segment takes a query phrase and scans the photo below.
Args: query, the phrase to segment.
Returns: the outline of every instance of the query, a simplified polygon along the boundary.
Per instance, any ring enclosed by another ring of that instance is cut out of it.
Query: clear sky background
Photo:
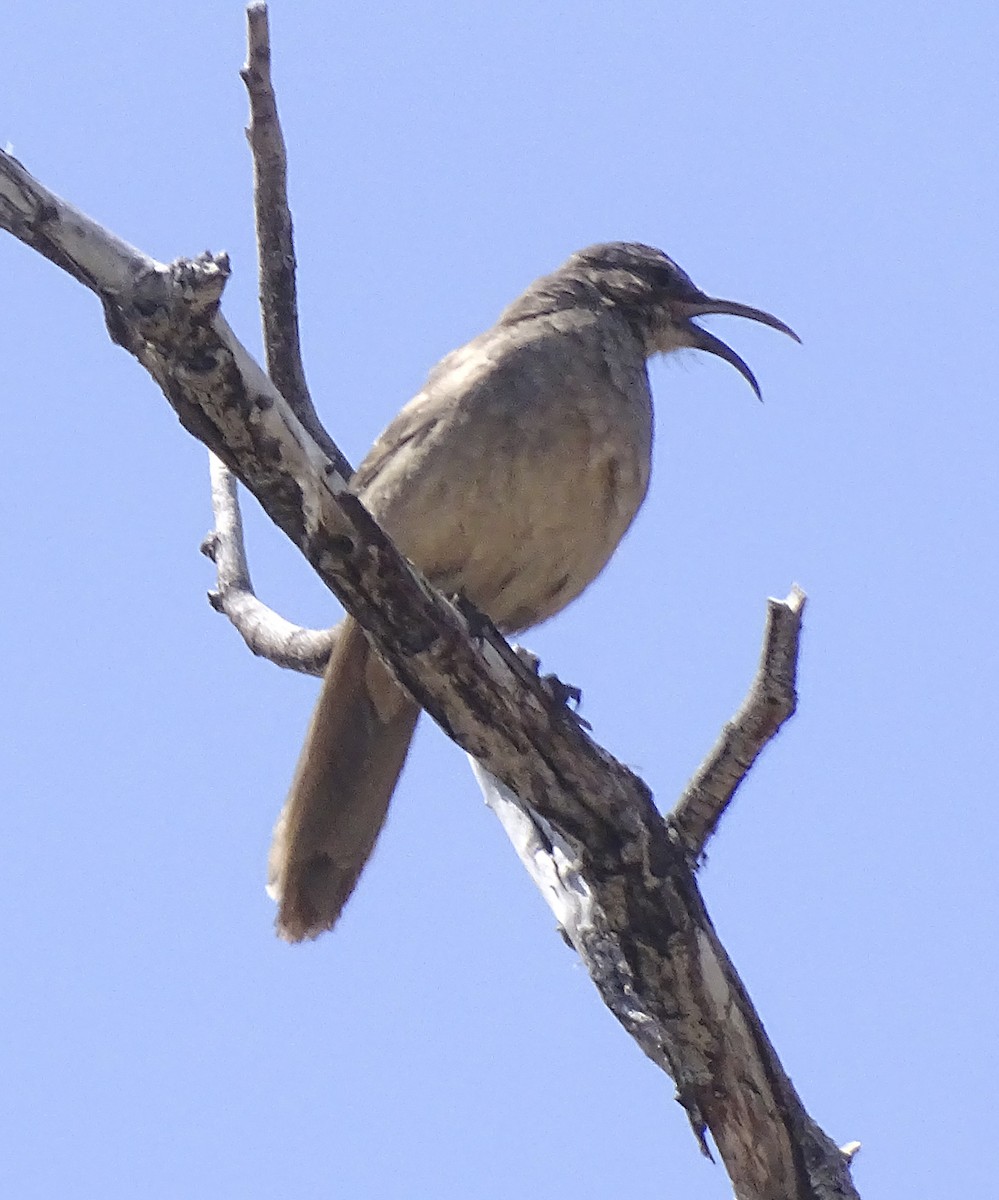
[[[728,317],[710,322],[755,368],[766,394],[763,407],[725,363],[693,354],[653,366],[658,433],[652,494],[610,568],[582,601],[527,640],[562,678],[579,683],[597,740],[644,775],[667,808],[742,697],[756,664],[766,598],[799,582],[809,593],[799,713],[757,767],[714,845],[701,879],[714,920],[808,1109],[837,1142],[863,1141],[854,1174],[864,1199],[991,1194],[996,1112],[996,608],[997,12],[993,5],[733,3],[290,4],[272,6],[275,71],[291,157],[305,350],[313,393],[332,431],[355,462],[440,356],[481,330],[531,280],[592,241],[634,239],[664,247],[707,291],[768,308],[798,328],[804,345]],[[0,237],[4,424],[2,773],[4,833],[0,1191],[19,1200],[160,1198],[654,1196],[715,1200],[731,1195],[724,1172],[701,1159],[671,1087],[609,1016],[479,796],[462,754],[425,723],[377,854],[335,935],[295,949],[276,941],[263,884],[269,832],[289,779],[317,684],[254,659],[204,598],[213,574],[196,547],[211,524],[205,456],[134,361],[109,343],[95,299],[7,236]],[[226,248],[234,264],[225,313],[249,346],[259,346],[239,3],[80,4],[8,5],[0,41],[1,138],[50,187],[159,259]],[[330,624],[338,606],[248,502],[257,590],[292,620]]]

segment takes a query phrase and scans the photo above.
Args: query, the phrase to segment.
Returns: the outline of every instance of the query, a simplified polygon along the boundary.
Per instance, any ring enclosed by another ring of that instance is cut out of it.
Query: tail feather
[[[315,937],[334,926],[374,848],[411,741],[420,709],[397,686],[369,645],[361,627],[348,616],[334,646],[287,801],[276,825],[269,861],[269,892],[278,902],[277,930],[282,937],[293,942]]]

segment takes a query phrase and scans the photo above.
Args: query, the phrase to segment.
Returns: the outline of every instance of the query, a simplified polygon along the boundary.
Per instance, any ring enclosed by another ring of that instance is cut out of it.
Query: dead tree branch
[[[201,549],[215,564],[217,573],[217,588],[209,593],[209,601],[215,609],[228,617],[253,653],[283,667],[314,675],[322,675],[336,631],[308,629],[291,623],[257,599],[251,582],[247,560],[235,476],[215,455],[209,454],[212,504],[216,527],[204,540]]]
[[[254,168],[254,207],[258,248],[260,304],[268,374],[301,422],[346,479],[352,474],[351,466],[323,426],[314,408],[306,381],[300,345],[292,220],[287,193],[287,154],[270,73],[271,58],[267,4],[258,2],[249,4],[247,11],[248,55],[241,74],[250,102],[250,124],[247,130]]]
[[[723,730],[712,750],[694,775],[669,817],[670,825],[693,858],[700,856],[739,786],[763,749],[796,710],[796,676],[802,616],[806,597],[795,584],[785,601],[769,600],[763,648],[756,678],[742,706]]]

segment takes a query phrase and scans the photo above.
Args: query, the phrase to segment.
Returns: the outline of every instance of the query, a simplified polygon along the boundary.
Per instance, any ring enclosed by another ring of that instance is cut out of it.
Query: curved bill
[[[692,317],[717,314],[739,316],[761,323],[787,335],[797,342],[801,340],[789,326],[768,312],[739,303],[704,296],[694,300],[674,301],[672,307],[676,315],[687,320],[687,328],[693,347],[711,353],[727,362],[737,370],[752,388],[758,399],[762,400],[761,390],[753,373],[743,359],[722,340],[693,322]]]

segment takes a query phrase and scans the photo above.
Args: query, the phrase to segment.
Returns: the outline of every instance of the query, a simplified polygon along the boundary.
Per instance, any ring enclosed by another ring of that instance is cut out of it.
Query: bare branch
[[[12,155],[0,151],[0,227],[12,233],[16,238],[37,251],[101,297],[131,288],[139,275],[162,268],[160,264],[102,227],[37,182]]]
[[[292,220],[287,195],[287,155],[270,74],[271,54],[266,3],[255,2],[247,7],[248,58],[241,74],[249,96],[251,118],[247,133],[254,164],[254,202],[258,250],[261,312],[268,374],[307,430],[346,479],[353,473],[350,465],[319,420],[308,389],[300,347]]]
[[[336,629],[314,630],[292,624],[257,599],[253,590],[246,558],[235,476],[214,454],[210,454],[211,489],[215,528],[202,544],[202,551],[215,563],[217,570],[217,589],[209,593],[209,601],[217,611],[227,616],[253,653],[283,667],[314,675],[322,674],[335,637]]]
[[[635,805],[618,814],[621,840],[598,864],[592,843],[566,836],[566,825],[535,804],[537,793],[524,799],[473,762],[485,798],[503,825],[515,849],[557,919],[565,937],[578,952],[606,1004],[651,1059],[670,1073],[703,1151],[709,1154],[706,1132],[709,1128],[741,1197],[855,1197],[846,1167],[859,1145],[855,1142],[839,1150],[806,1113],[711,923],[689,867],[685,843],[679,840],[675,811],[661,832],[655,819]],[[804,595],[795,587],[786,602],[770,602],[763,660],[750,700],[758,689],[781,696],[782,722],[793,708],[793,680]],[[753,720],[759,722],[770,699],[752,705]]]
[[[693,858],[700,856],[740,784],[763,749],[796,710],[796,676],[802,618],[806,600],[805,594],[795,585],[785,600],[769,599],[764,642],[757,674],[745,700],[689,783],[670,815],[670,824]]]
[[[609,1005],[651,1058],[668,1070],[703,1147],[709,1128],[741,1200],[841,1200],[855,1196],[844,1155],[807,1116],[704,909],[685,844],[657,812],[646,785],[596,744],[538,680],[512,667],[492,631],[471,633],[460,612],[416,574],[365,510],[280,393],[239,343],[217,310],[229,264],[213,256],[151,268],[90,223],[86,263],[118,261],[103,280],[88,266],[87,281],[103,299],[113,337],[132,352],[155,379],[185,426],[230,466],[367,632],[396,677],[423,708],[531,813],[538,844],[547,839],[579,881],[581,915],[565,927]],[[31,245],[38,226],[71,269],[79,266],[79,232],[69,209],[54,210],[48,192],[0,155],[0,219]],[[19,199],[15,221],[3,200],[13,183]]]

